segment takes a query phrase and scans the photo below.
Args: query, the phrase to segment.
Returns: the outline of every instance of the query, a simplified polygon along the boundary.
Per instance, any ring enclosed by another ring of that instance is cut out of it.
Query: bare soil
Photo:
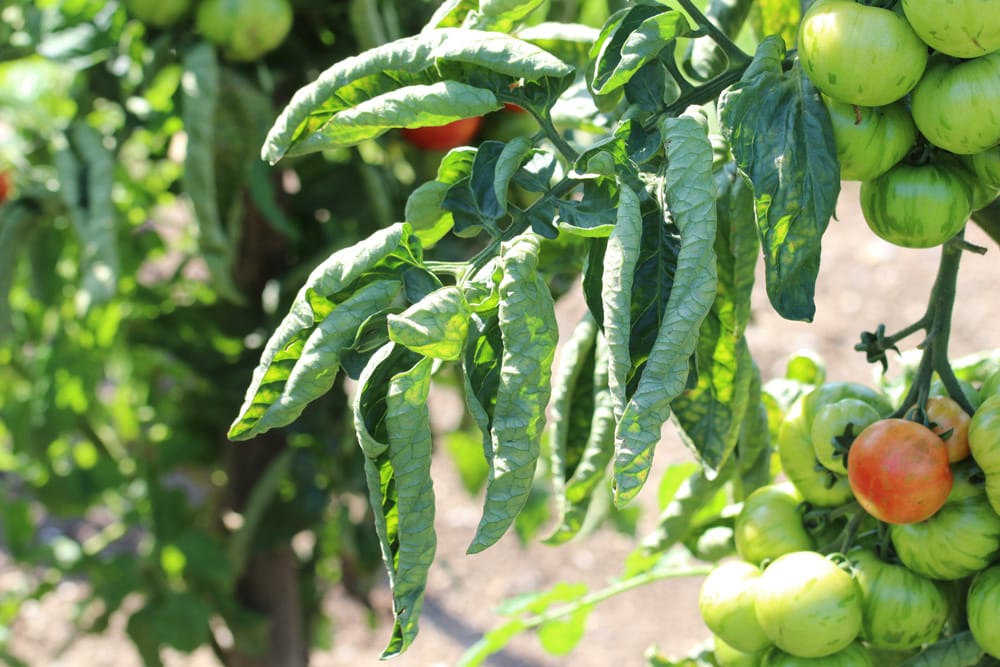
[[[399,667],[442,667],[454,665],[459,656],[487,630],[502,621],[494,608],[511,596],[546,587],[557,581],[583,582],[598,589],[621,571],[623,559],[635,546],[633,539],[606,529],[557,549],[539,544],[521,545],[512,534],[484,553],[468,557],[464,552],[479,519],[481,498],[469,498],[445,454],[434,461],[434,475],[437,497],[438,558],[431,572],[419,637],[410,650],[390,663]],[[792,323],[779,318],[768,305],[761,278],[758,282],[749,336],[751,348],[766,378],[782,374],[788,354],[806,347],[819,353],[826,362],[828,379],[871,382],[874,370],[853,347],[861,332],[884,322],[891,332],[921,317],[938,262],[937,250],[904,250],[879,241],[866,228],[857,206],[857,184],[845,184],[838,215],[824,239],[823,263],[817,287],[817,316],[813,323]],[[708,636],[697,612],[696,599],[700,578],[664,581],[601,603],[590,616],[587,635],[568,657],[549,657],[530,634],[518,638],[486,664],[495,667],[573,667],[641,666],[645,649],[654,642],[667,654],[683,655]],[[14,654],[35,667],[137,667],[141,663],[124,635],[121,618],[107,635],[74,637],[71,620],[75,603],[86,593],[83,582],[65,582],[41,603],[28,606],[12,630]],[[1000,311],[993,296],[999,278],[996,247],[974,228],[968,240],[991,248],[985,257],[967,253],[960,276],[951,351],[953,357],[1000,346]],[[333,590],[326,606],[333,620],[332,649],[315,653],[314,667],[349,667],[375,665],[392,629],[388,594],[378,595],[379,623],[372,628],[364,611],[340,590]],[[654,474],[638,501],[643,508],[639,535],[655,525],[657,473],[671,462],[690,458],[669,426],[657,454]],[[174,667],[208,667],[218,664],[207,650],[188,656],[169,653],[165,662]],[[569,327],[581,311],[582,303],[577,295],[559,304],[562,322]],[[0,591],[17,585],[19,575],[0,561]],[[457,408],[446,405],[447,395],[432,407],[445,427]],[[905,341],[905,349],[915,347],[920,338]]]

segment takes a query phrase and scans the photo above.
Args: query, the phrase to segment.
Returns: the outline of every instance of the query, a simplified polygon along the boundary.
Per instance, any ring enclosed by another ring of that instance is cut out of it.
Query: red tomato
[[[925,410],[928,423],[932,430],[943,438],[947,449],[950,462],[957,462],[967,457],[970,453],[968,437],[968,432],[971,416],[964,411],[958,403],[949,397],[939,396],[932,396],[927,399]]]
[[[7,201],[10,196],[13,189],[13,185],[12,178],[9,172],[3,171],[0,174],[0,205]]]
[[[953,477],[948,458],[948,450],[941,438],[928,428],[919,423],[903,419],[889,418],[874,423],[863,430],[851,445],[848,456],[848,480],[855,497],[864,509],[875,518],[891,524],[908,524],[924,520],[935,514],[945,504],[953,484]]]
[[[527,112],[527,110],[520,106],[516,104],[512,103],[504,103],[504,109],[509,112],[522,114]]]
[[[440,126],[432,126],[416,128],[405,128],[400,131],[406,141],[419,148],[430,151],[445,151],[468,144],[476,135],[482,123],[482,117],[470,117]]]

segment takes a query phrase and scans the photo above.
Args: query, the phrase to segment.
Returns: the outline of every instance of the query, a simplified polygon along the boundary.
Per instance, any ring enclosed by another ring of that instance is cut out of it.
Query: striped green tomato
[[[732,648],[745,653],[755,653],[769,646],[771,642],[762,629],[756,618],[755,607],[756,598],[762,573],[758,567],[743,561],[733,560],[723,562],[712,570],[703,582],[699,594],[699,610],[706,625],[712,633]]]
[[[995,658],[1000,658],[1000,610],[1000,564],[981,571],[975,576],[968,591],[967,604],[967,615],[969,627],[976,641],[982,649]]]
[[[938,512],[928,519],[917,523],[892,525],[890,531],[892,542],[902,564],[927,578],[943,580],[956,580],[972,575],[988,566],[1000,551],[1000,518],[990,505],[985,496],[976,495],[957,502],[948,502]]]
[[[931,163],[920,165],[900,163],[881,176],[862,183],[860,195],[863,214],[870,229],[881,238],[896,245],[911,248],[928,248],[943,244],[962,229],[972,212],[971,192],[962,174],[953,166]]]
[[[959,58],[974,58],[1000,49],[1000,21],[995,18],[1000,15],[1000,0],[902,0],[902,7],[908,21],[918,36],[937,51]]]
[[[1000,189],[1000,144],[995,146],[984,151],[963,157],[964,163],[976,176],[979,180],[987,186]]]
[[[814,549],[813,540],[803,525],[801,507],[804,500],[792,483],[785,483],[766,485],[757,489],[746,498],[734,524],[734,539],[737,552],[745,561],[759,565],[766,560],[772,560],[788,552]]]
[[[776,646],[786,653],[802,658],[818,658],[834,654],[845,649],[855,641],[861,629],[862,621],[861,594],[850,574],[829,559],[814,551],[801,551],[782,555],[766,567],[757,588],[755,608],[760,627]]]
[[[935,58],[927,67],[925,74],[911,94],[911,112],[916,126],[930,143],[953,153],[967,155],[978,153],[995,146],[1000,140],[1000,67],[1000,51],[970,60],[956,62],[947,58]]]
[[[926,45],[919,39],[903,16],[885,8],[864,5],[850,0],[818,0],[804,13],[800,26],[798,44],[800,61],[807,76],[820,91],[841,102],[872,107],[887,105],[904,97],[919,81],[927,63],[928,54]]]
[[[882,107],[864,107],[838,102],[823,94],[822,99],[830,115],[842,180],[865,181],[876,177],[887,171],[901,160],[912,147],[916,137],[916,128],[906,106],[901,102]]]
[[[859,642],[854,642],[843,649],[833,654],[821,657],[811,658],[804,658],[792,655],[775,648],[769,651],[765,655],[762,667],[875,667],[875,663],[869,650]],[[880,663],[878,667],[883,667]]]
[[[968,437],[970,450],[973,458],[983,471],[986,478],[986,495],[995,512],[1000,513],[1000,394],[993,394],[984,400],[973,415],[969,425]],[[986,381],[991,383],[992,377]]]
[[[848,553],[854,577],[862,593],[863,615],[862,637],[875,647],[897,650],[909,650],[937,640],[949,615],[948,599],[939,584],[901,565],[885,562],[870,549],[858,549]]]

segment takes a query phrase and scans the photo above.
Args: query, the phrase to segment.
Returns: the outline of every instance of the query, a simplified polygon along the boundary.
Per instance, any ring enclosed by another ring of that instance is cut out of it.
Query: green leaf
[[[597,29],[587,25],[556,22],[544,22],[539,24],[521,29],[517,34],[519,38],[546,50],[564,62],[574,65],[581,69],[585,68],[589,60],[589,53],[600,33]]]
[[[420,248],[408,225],[398,224],[376,232],[364,241],[335,253],[314,270],[296,296],[287,314],[266,344],[237,417],[230,428],[229,437],[235,440],[247,439],[272,428],[289,424],[297,418],[308,403],[329,391],[336,378],[342,354],[354,343],[356,333],[371,315],[389,306],[401,295],[400,266],[418,266],[422,261]]]
[[[691,30],[683,14],[664,5],[637,5],[623,12],[610,33],[600,35],[603,39],[597,43],[591,53],[595,61],[594,72],[590,86],[596,95],[607,95],[624,86],[643,65],[660,57],[661,52],[673,46],[677,38],[686,36]]]
[[[427,574],[436,550],[434,493],[430,471],[432,440],[427,403],[434,361],[389,343],[372,358],[370,365],[387,366],[385,371],[370,373],[369,377],[387,381],[367,389],[381,394],[385,409],[378,413],[382,420],[374,435],[385,438],[384,447],[375,457],[366,447],[365,469],[371,504],[393,595],[395,621],[391,639],[381,658],[392,657],[405,651],[416,636],[426,586]],[[370,424],[373,415],[363,414],[371,405],[355,398],[355,417],[360,442],[373,436]]]
[[[14,282],[19,259],[32,236],[38,231],[37,214],[28,206],[16,200],[0,208],[0,339],[6,336],[12,325],[10,295]]]
[[[822,236],[833,214],[840,187],[839,172],[832,132],[820,97],[796,61],[787,73],[784,68],[785,49],[780,38],[772,35],[762,42],[752,63],[740,81],[720,97],[720,117],[740,169],[749,177],[755,193],[757,222],[762,240],[768,296],[776,311],[786,319],[811,321],[815,311],[814,294],[819,265]]]
[[[240,304],[244,299],[232,279],[233,245],[223,224],[219,209],[214,156],[216,125],[216,109],[220,101],[220,70],[214,47],[206,42],[200,42],[184,52],[184,69],[181,81],[181,114],[187,139],[182,184],[184,191],[190,200],[198,230],[198,243],[216,288],[226,298]]]
[[[680,395],[671,405],[675,418],[688,445],[710,470],[717,470],[735,449],[746,409],[753,362],[743,334],[749,319],[756,260],[759,246],[754,223],[752,191],[731,161],[716,172],[718,224],[715,245],[719,278],[714,302],[708,315],[702,323],[696,348],[697,384]]]
[[[689,360],[697,344],[699,327],[709,311],[716,292],[717,278],[714,246],[717,223],[715,200],[716,188],[712,176],[712,148],[702,125],[697,118],[685,115],[677,118],[667,118],[663,123],[667,162],[660,205],[679,230],[681,242],[668,301],[661,317],[654,342],[634,392],[630,396],[617,426],[615,449],[615,503],[620,506],[626,504],[638,493],[649,474],[654,446],[659,440],[662,425],[670,415],[670,403],[685,388],[689,370]]]
[[[454,226],[455,222],[452,212],[444,207],[444,202],[453,186],[470,178],[477,149],[469,147],[461,147],[449,151],[441,160],[435,180],[426,182],[412,192],[406,203],[405,219],[413,225],[415,232],[423,247],[429,247],[445,236]]]
[[[544,622],[538,629],[538,636],[543,647],[548,653],[558,656],[568,655],[578,644],[585,634],[586,628],[586,622],[593,608],[593,605],[585,605],[573,610],[568,616],[551,619]]]
[[[520,236],[501,246],[499,265],[502,273],[499,284],[500,300],[498,319],[503,348],[498,370],[499,375],[489,432],[491,470],[487,485],[483,515],[468,551],[475,554],[495,543],[506,531],[528,498],[540,450],[540,442],[545,422],[545,412],[551,392],[551,368],[558,339],[558,330],[551,293],[537,270],[539,242],[534,236]]]
[[[698,80],[706,81],[720,74],[731,64],[723,48],[711,37],[707,35],[692,40],[685,59],[685,70]],[[704,12],[705,17],[713,23],[720,31],[731,39],[735,40],[746,20],[752,8],[756,3],[752,0],[710,0]]]
[[[453,361],[461,358],[469,327],[470,309],[461,289],[455,286],[446,286],[433,292],[398,315],[390,314],[387,321],[390,340],[406,347],[415,352],[432,358]]]
[[[262,150],[262,156],[272,164],[286,155],[298,155],[352,143],[375,136],[391,127],[438,125],[501,108],[500,93],[515,84],[521,88],[517,95],[550,95],[555,91],[562,92],[571,80],[572,68],[536,46],[502,33],[442,27],[389,43],[336,63],[310,84],[297,91],[272,128]]]
[[[700,467],[693,470],[677,489],[658,517],[657,526],[642,542],[642,548],[647,553],[662,553],[687,539],[693,528],[697,517],[712,501],[728,481],[733,466],[725,466],[721,472],[710,479]],[[689,468],[678,468],[678,471],[691,470]],[[667,495],[661,491],[661,496]]]
[[[756,489],[769,483],[772,479],[771,468],[772,440],[767,408],[764,401],[760,371],[754,363],[748,394],[747,407],[737,445],[735,455],[738,462],[739,478],[739,490],[738,499],[743,499]]]
[[[801,20],[802,6],[799,0],[755,0],[750,15],[750,24],[759,41],[770,35],[779,35],[788,50],[795,48],[797,43],[798,29]]]

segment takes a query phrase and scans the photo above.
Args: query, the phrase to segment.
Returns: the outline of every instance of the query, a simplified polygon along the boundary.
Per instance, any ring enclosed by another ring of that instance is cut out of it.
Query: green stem
[[[529,107],[528,110],[538,123],[547,137],[555,146],[566,160],[571,163],[576,161],[579,155],[575,148],[566,140],[554,125],[547,114],[539,114],[534,109]]]
[[[746,53],[709,18],[690,0],[678,0],[681,7],[705,32],[725,53],[729,61],[731,69],[738,69],[742,72],[753,58]]]
[[[648,572],[618,581],[603,589],[587,594],[572,602],[559,606],[540,614],[523,619],[521,627],[527,629],[541,626],[548,622],[570,615],[580,610],[594,605],[625,592],[662,580],[691,576],[699,576],[709,574],[715,565],[706,566],[681,569],[655,568]]]

